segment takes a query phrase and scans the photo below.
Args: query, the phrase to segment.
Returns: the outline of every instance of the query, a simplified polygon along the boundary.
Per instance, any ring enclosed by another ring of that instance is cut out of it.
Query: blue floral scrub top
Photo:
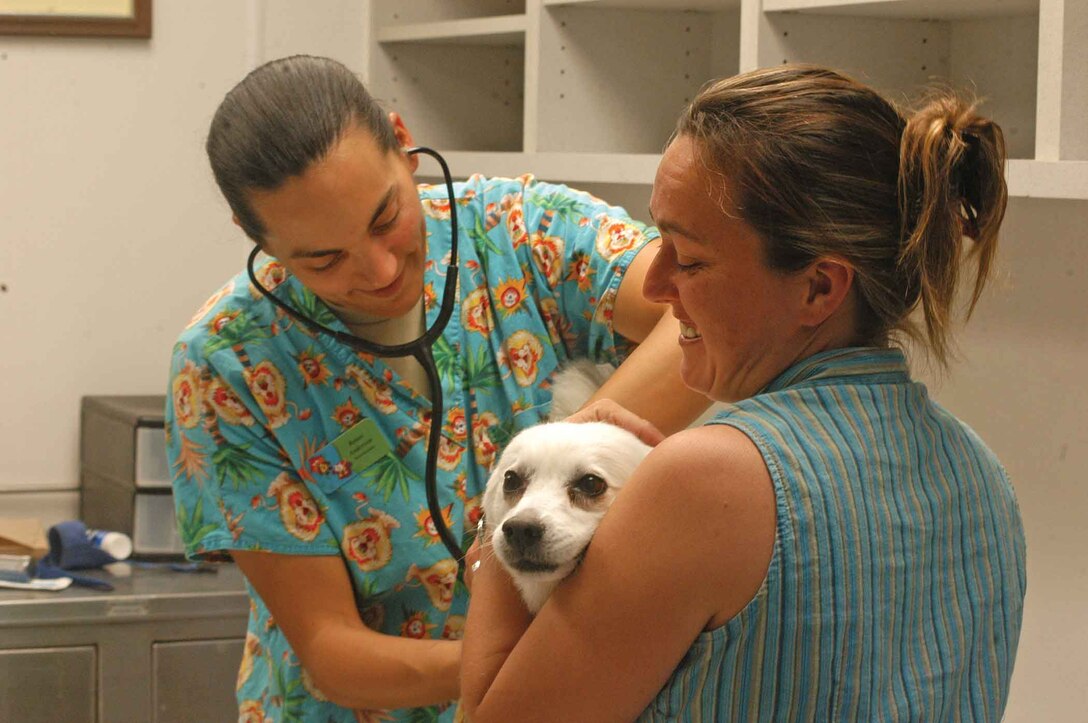
[[[205,303],[182,334],[173,352],[166,429],[180,535],[191,558],[226,559],[229,549],[262,550],[280,554],[340,555],[347,563],[365,624],[387,634],[418,638],[460,638],[468,595],[428,513],[423,480],[431,407],[378,358],[355,351],[294,321],[257,293],[242,272]],[[445,399],[438,467],[438,496],[445,521],[466,546],[472,540],[489,465],[513,434],[540,421],[550,405],[549,379],[564,359],[584,357],[617,365],[631,345],[613,333],[611,317],[617,289],[633,257],[656,233],[588,194],[531,179],[487,179],[475,176],[455,186],[460,243],[458,304],[449,325],[433,349]],[[242,721],[355,721],[353,712],[331,703],[312,683],[256,592],[250,587],[251,613],[237,688]],[[428,231],[424,305],[428,327],[438,314],[450,250],[450,207],[444,185],[419,187]],[[258,278],[278,296],[330,328],[347,331],[331,310],[273,260],[258,268]],[[360,713],[364,720],[445,720],[453,718],[453,706]]]

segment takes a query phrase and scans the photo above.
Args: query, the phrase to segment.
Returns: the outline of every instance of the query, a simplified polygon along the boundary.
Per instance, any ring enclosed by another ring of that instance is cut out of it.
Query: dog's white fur
[[[575,413],[615,371],[612,366],[596,364],[588,359],[578,359],[567,363],[560,369],[552,383],[552,403],[548,416],[548,421],[561,421]]]
[[[576,568],[598,524],[616,494],[651,448],[630,432],[603,422],[579,423],[553,422],[526,429],[512,439],[492,471],[483,499],[485,535],[489,536],[495,556],[509,571],[530,611],[536,614],[556,585]],[[603,489],[603,485],[585,476],[594,475],[608,486],[598,495],[588,495],[584,490]],[[508,473],[514,474],[513,483],[508,482]]]

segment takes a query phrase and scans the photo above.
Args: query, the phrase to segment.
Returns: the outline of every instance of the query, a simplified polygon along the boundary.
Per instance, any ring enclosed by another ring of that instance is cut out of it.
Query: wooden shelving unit
[[[377,38],[379,43],[388,44],[403,42],[412,42],[446,44],[485,45],[519,45],[523,43],[526,26],[526,15],[508,15],[489,18],[471,18],[433,22],[416,23],[385,27],[380,30]]]
[[[574,183],[651,184],[659,161],[659,154],[578,153],[556,152],[516,153],[486,152],[452,152],[444,154],[454,175],[463,177],[473,173],[481,173],[490,176],[513,177],[529,171],[539,178]]]
[[[992,17],[1019,14],[1030,14],[1038,9],[1038,0],[763,0],[763,12],[791,11],[861,16],[928,19],[946,19],[972,17]]]
[[[1088,67],[1078,54],[1088,41],[1088,3],[1083,0],[460,0],[373,0],[369,84],[377,96],[404,116],[418,141],[447,151],[455,174],[481,173],[510,176],[529,171],[542,178],[564,182],[649,185],[679,110],[706,80],[791,61],[819,63],[846,70],[907,105],[928,85],[942,83],[977,94],[1004,129],[1010,151],[1009,184],[1013,196],[1088,200]]]

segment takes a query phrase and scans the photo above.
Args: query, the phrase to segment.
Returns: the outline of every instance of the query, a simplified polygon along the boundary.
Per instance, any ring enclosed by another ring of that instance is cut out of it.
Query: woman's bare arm
[[[632,720],[650,703],[700,631],[722,624],[742,609],[758,591],[768,568],[775,537],[775,500],[769,474],[756,447],[735,428],[715,426],[681,432],[658,446],[636,472],[606,515],[578,571],[558,588],[534,620],[529,618],[503,569],[483,550],[483,562],[475,577],[464,646],[461,702],[474,723],[493,721]]]
[[[352,588],[343,559],[337,556],[297,556],[251,551],[232,551],[235,561],[260,596],[318,689],[338,705],[349,708],[393,708],[423,706],[451,701],[457,698],[461,643],[456,641],[417,640],[382,634],[364,626],[355,605]]]

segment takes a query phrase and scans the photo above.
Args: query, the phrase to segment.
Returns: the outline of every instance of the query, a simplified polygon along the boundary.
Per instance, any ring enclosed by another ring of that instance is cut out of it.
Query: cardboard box
[[[40,558],[48,552],[48,542],[41,521],[35,518],[0,518],[0,554],[23,555],[29,555],[36,559]]]

